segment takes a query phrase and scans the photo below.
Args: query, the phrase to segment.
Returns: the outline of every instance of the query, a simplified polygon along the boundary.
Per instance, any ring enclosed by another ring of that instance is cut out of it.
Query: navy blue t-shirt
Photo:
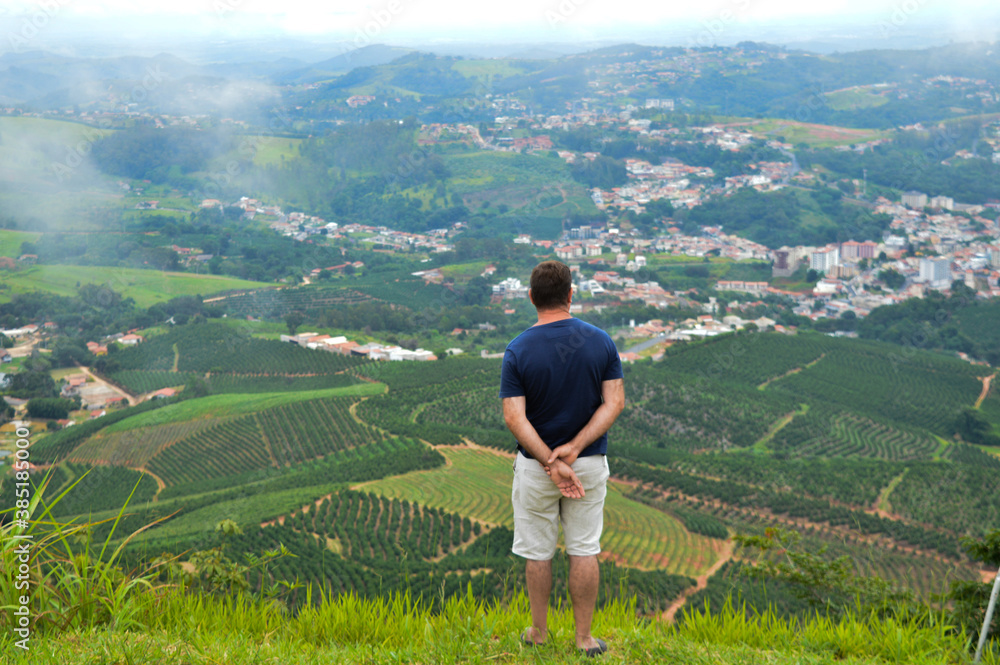
[[[608,334],[601,329],[574,318],[570,318],[528,328],[508,344],[503,359],[499,397],[526,396],[526,417],[544,442],[552,449],[571,440],[587,423],[602,403],[602,382],[623,378],[621,363],[616,347]],[[606,453],[608,436],[604,434],[580,453],[580,457]],[[527,458],[531,455],[518,443],[518,450]]]

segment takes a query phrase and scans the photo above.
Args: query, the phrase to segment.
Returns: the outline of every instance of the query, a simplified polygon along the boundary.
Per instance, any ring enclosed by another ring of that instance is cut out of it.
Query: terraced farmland
[[[884,344],[861,342],[847,346],[840,344],[831,347],[824,360],[805,370],[788,376],[771,384],[773,389],[786,391],[812,403],[817,402],[882,421],[894,422],[904,426],[925,428],[945,437],[952,435],[955,415],[963,408],[973,406],[981,391],[982,383],[977,377],[989,372],[957,359],[925,352],[903,353],[899,348]]]
[[[815,457],[867,457],[895,461],[931,459],[940,447],[939,442],[933,437],[923,432],[895,427],[876,422],[868,418],[839,412],[820,406],[805,414],[796,416],[791,423],[777,433],[771,442],[775,450],[798,456]]]
[[[331,453],[366,444],[380,438],[366,426],[359,423],[349,413],[351,399],[318,399],[279,406],[249,415],[219,420],[207,428],[179,440],[150,459],[147,467],[169,485],[193,483],[203,479],[221,478],[270,467],[290,466]]]
[[[457,513],[490,523],[512,528],[513,522],[510,504],[513,459],[483,450],[458,448],[440,450],[449,462],[445,467],[362,484],[355,488],[397,499],[403,499]],[[688,575],[697,575],[704,572],[717,560],[720,541],[687,532],[678,520],[652,508],[626,498],[616,486],[610,485],[606,503],[605,528],[602,543],[607,556],[624,565]]]
[[[443,555],[466,542],[474,535],[472,521],[454,513],[364,492],[343,491],[324,499],[317,505],[309,506],[308,512],[298,511],[285,520],[285,524],[320,535],[337,543],[343,556],[356,560],[365,559],[378,559],[384,561],[395,561],[404,557],[430,559]],[[478,533],[481,528],[477,525],[474,530]]]
[[[110,464],[134,467],[143,467],[158,453],[171,444],[186,438],[196,436],[204,430],[217,425],[224,420],[219,417],[163,425],[139,430],[110,431],[104,430],[87,439],[67,457],[68,461],[95,464]]]
[[[155,391],[163,388],[181,386],[189,383],[197,375],[193,373],[175,372],[164,370],[152,370],[132,369],[116,372],[108,377],[132,393],[139,394]]]
[[[463,514],[483,522],[513,527],[510,498],[513,459],[483,450],[457,448],[440,450],[448,461],[445,467],[408,474],[395,478],[389,478],[359,485],[354,488]]]

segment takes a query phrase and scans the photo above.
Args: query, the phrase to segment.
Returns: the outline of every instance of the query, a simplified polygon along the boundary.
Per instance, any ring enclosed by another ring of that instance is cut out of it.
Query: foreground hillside
[[[461,357],[430,363],[378,363],[261,338],[247,328],[212,322],[179,326],[117,354],[103,366],[108,378],[136,393],[185,386],[176,397],[146,402],[54,433],[32,432],[31,461],[49,474],[48,498],[73,488],[52,512],[61,519],[108,520],[134,492],[113,540],[142,529],[124,548],[129,563],[220,546],[216,524],[229,519],[241,529],[226,545],[242,556],[285,545],[295,555],[274,564],[272,578],[374,598],[407,591],[438,608],[470,585],[483,602],[506,601],[523,575],[523,565],[512,556],[509,496],[511,443],[496,400],[499,361]],[[966,420],[996,425],[997,394],[983,387],[994,369],[888,344],[815,335],[752,334],[726,337],[672,350],[662,362],[626,366],[628,406],[615,426],[600,606],[626,593],[646,616],[709,602],[715,612],[732,586],[725,578],[730,560],[742,560],[728,536],[779,526],[800,532],[805,550],[849,557],[860,574],[877,575],[925,600],[946,591],[950,581],[979,580],[984,573],[957,546],[962,536],[978,537],[998,519],[995,476],[1000,463],[992,448],[963,443]],[[772,587],[766,600],[787,617],[805,615],[802,602]],[[314,603],[298,588],[288,598],[293,609]],[[113,536],[110,522],[92,528],[96,540]],[[14,484],[0,482],[0,500],[13,501]],[[37,491],[45,472],[31,478]]]
[[[518,634],[530,621],[526,597],[517,595],[507,607],[485,606],[469,596],[452,599],[440,613],[431,614],[400,597],[385,601],[364,601],[352,596],[341,597],[291,618],[275,606],[226,598],[221,600],[172,592],[156,603],[142,602],[134,614],[121,617],[121,628],[91,628],[51,634],[32,640],[28,658],[33,665],[80,663],[183,663],[191,665],[259,663],[263,664],[312,665],[322,663],[502,663],[525,662],[567,663],[581,661],[572,645],[572,617],[569,608],[556,609],[551,618],[550,644],[532,649],[520,644]],[[766,663],[775,665],[901,663],[971,663],[964,636],[948,634],[948,626],[927,615],[915,621],[862,619],[784,621],[772,615],[748,619],[741,613],[726,612],[713,616],[689,617],[680,630],[656,621],[636,620],[633,605],[615,603],[597,614],[595,629],[611,647],[601,663],[675,663],[683,665]],[[0,646],[5,654],[15,651],[5,630]],[[982,662],[988,665],[999,661],[988,651]]]

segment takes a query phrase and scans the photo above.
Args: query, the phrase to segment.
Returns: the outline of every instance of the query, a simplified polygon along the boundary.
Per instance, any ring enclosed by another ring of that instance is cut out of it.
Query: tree
[[[57,393],[55,382],[48,371],[23,371],[12,375],[10,382],[10,395],[17,398],[26,399],[37,397],[54,397]]]
[[[992,424],[984,417],[980,411],[974,408],[966,407],[957,417],[954,425],[955,433],[968,443],[995,446],[1000,446],[1000,437],[992,433]]]
[[[894,290],[899,289],[905,282],[905,277],[897,271],[891,268],[889,269],[880,271],[878,274],[878,278],[886,284],[886,286]]]
[[[297,310],[291,312],[284,317],[284,321],[288,329],[290,335],[295,336],[297,328],[303,324],[306,320],[305,314]]]
[[[72,400],[57,398],[35,398],[29,400],[27,404],[28,415],[33,418],[60,419],[68,418],[68,411],[76,405]]]

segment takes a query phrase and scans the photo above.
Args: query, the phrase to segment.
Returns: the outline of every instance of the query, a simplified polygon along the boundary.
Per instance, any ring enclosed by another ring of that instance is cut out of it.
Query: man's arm
[[[582,484],[567,462],[561,459],[546,463],[545,461],[553,452],[549,446],[544,443],[526,416],[526,398],[523,396],[503,398],[503,415],[508,428],[520,444],[541,464],[545,467],[551,479],[559,488],[561,493],[568,498],[581,498],[585,495]]]
[[[586,425],[568,442],[558,447],[549,454],[544,463],[551,464],[558,458],[571,465],[582,451],[608,431],[624,408],[625,401],[623,379],[614,379],[602,382],[602,393],[603,403],[594,413]]]

